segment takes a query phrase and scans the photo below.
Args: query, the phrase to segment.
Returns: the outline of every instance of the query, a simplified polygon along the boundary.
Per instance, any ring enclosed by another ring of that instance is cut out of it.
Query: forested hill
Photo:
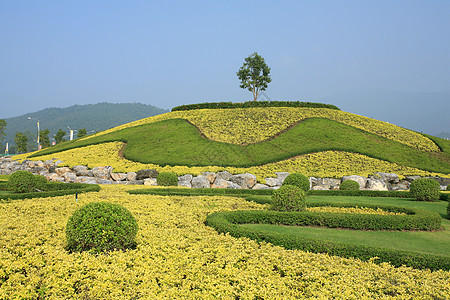
[[[2,145],[6,142],[13,143],[15,132],[26,132],[35,135],[37,131],[36,120],[40,120],[40,130],[49,129],[50,131],[49,137],[52,137],[60,128],[64,131],[69,132],[68,127],[75,129],[85,128],[88,132],[92,131],[96,132],[144,118],[168,112],[168,111],[154,106],[138,103],[104,103],[81,105],[75,105],[65,108],[47,108],[36,112],[26,113],[20,116],[5,119],[7,126],[5,132],[7,135]],[[33,120],[28,120],[29,116]]]

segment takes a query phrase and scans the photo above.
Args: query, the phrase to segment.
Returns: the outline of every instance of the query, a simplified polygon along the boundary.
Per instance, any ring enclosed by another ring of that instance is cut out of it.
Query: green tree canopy
[[[21,132],[16,132],[15,135],[15,142],[17,149],[16,149],[18,153],[23,153],[27,152],[27,147],[28,137],[24,134]]]
[[[82,137],[87,135],[87,132],[85,128],[81,128],[83,129],[79,129],[77,135],[78,138]]]
[[[4,131],[6,127],[7,123],[4,119],[0,119],[0,141],[2,141],[4,137],[5,136],[6,136],[5,132]]]
[[[63,138],[66,134],[66,132],[61,129],[60,128],[54,136],[55,140],[56,140],[56,144],[58,144],[66,140]]]
[[[43,129],[45,130],[40,130],[39,135],[40,144],[42,145],[42,148],[45,148],[50,146],[50,142],[49,137],[50,131],[47,129]]]
[[[253,93],[254,101],[256,101],[260,92],[267,89],[268,85],[271,81],[270,75],[270,69],[265,62],[264,58],[259,55],[256,52],[246,58],[244,63],[237,73],[237,75],[241,83],[240,87],[246,89],[247,89]]]

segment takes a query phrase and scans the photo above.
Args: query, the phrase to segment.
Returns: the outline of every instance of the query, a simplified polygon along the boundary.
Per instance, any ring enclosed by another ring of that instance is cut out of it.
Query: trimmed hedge
[[[339,190],[347,191],[350,190],[359,190],[360,188],[360,187],[359,183],[353,180],[347,180],[343,182],[342,182],[339,187]]]
[[[403,251],[334,242],[311,238],[299,238],[287,234],[259,231],[255,229],[242,227],[237,224],[252,223],[299,225],[329,225],[341,227],[349,226],[360,227],[354,225],[361,224],[366,228],[376,227],[383,228],[396,227],[401,230],[410,226],[415,227],[433,227],[440,223],[440,218],[438,214],[424,211],[415,210],[415,215],[390,216],[372,215],[377,217],[371,217],[367,215],[338,214],[322,213],[298,212],[251,211],[217,212],[207,216],[206,225],[211,226],[221,233],[228,233],[234,237],[247,237],[260,242],[264,241],[290,249],[296,249],[318,253],[325,253],[350,258],[358,258],[366,261],[374,257],[379,257],[375,262],[388,262],[395,266],[405,265],[415,268],[436,270],[441,269],[450,270],[450,258],[440,256]],[[402,208],[395,209],[406,210]]]
[[[43,188],[41,192],[15,194],[0,195],[0,200],[13,200],[20,199],[41,198],[61,196],[66,195],[83,193],[88,192],[96,192],[100,191],[100,186],[96,184],[70,183],[47,182]],[[0,183],[0,190],[4,190],[5,183]]]
[[[245,196],[249,199],[250,196],[265,195],[272,195],[274,190],[270,189],[253,190],[251,189],[225,189],[203,188],[156,188],[152,189],[141,189],[128,191],[128,193],[133,194],[171,195],[188,196],[216,195],[219,196],[221,195],[234,196]],[[363,190],[353,191],[331,190],[309,190],[307,195],[336,196],[355,196],[380,197],[411,198],[411,194],[407,191],[377,191]],[[445,201],[450,201],[450,193],[440,193],[440,200]],[[254,201],[260,203],[270,203],[270,201],[266,201],[260,202],[252,199],[251,201]]]
[[[296,186],[305,191],[305,192],[309,191],[310,187],[310,182],[308,177],[300,173],[293,173],[289,175],[288,175],[283,182],[283,186],[287,185],[291,185]]]
[[[272,195],[271,209],[279,211],[304,211],[306,207],[306,203],[305,200],[306,196],[306,192],[301,188],[297,186],[291,185],[283,185],[282,187],[274,191]]]
[[[178,177],[175,173],[171,172],[162,172],[158,174],[157,179],[157,184],[161,186],[177,186],[178,184]]]
[[[420,178],[413,181],[410,186],[410,192],[413,198],[415,198],[420,201],[434,201],[439,200],[440,196],[440,187],[439,183],[435,180],[430,178]]]
[[[318,103],[312,102],[288,101],[248,101],[243,103],[223,102],[210,102],[178,106],[171,109],[171,111],[180,111],[200,109],[233,109],[238,108],[261,107],[297,107],[320,108],[327,108],[336,110],[340,110],[337,106],[329,104]]]

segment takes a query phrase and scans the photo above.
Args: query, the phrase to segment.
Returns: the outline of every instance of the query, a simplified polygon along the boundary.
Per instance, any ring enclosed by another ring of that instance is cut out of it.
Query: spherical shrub
[[[178,177],[175,173],[171,172],[162,172],[158,174],[157,179],[157,184],[161,186],[177,186],[178,184]]]
[[[306,199],[306,192],[302,189],[296,186],[290,185],[284,185],[273,192],[272,197],[271,209],[281,211],[301,211],[305,210],[306,206],[305,197]]]
[[[44,176],[40,175],[34,175],[35,184],[37,189],[42,190],[44,189],[46,184],[47,184],[47,180]]]
[[[89,203],[76,210],[69,219],[66,226],[67,250],[73,252],[90,251],[94,253],[116,250],[134,249],[136,245],[135,239],[138,229],[137,223],[132,213],[121,205],[103,202]]]
[[[353,180],[347,180],[343,182],[340,185],[339,189],[342,190],[359,190],[360,188],[360,187],[359,183]]]
[[[417,200],[422,201],[435,201],[439,200],[440,196],[440,187],[439,183],[435,180],[430,178],[421,178],[413,181],[410,186],[410,192],[412,196]]]
[[[35,192],[35,191],[37,184],[35,178],[35,177],[31,172],[25,171],[17,171],[10,175],[7,185],[8,190],[12,191],[16,193],[22,193]]]
[[[300,188],[305,191],[308,191],[310,187],[310,185],[309,178],[304,175],[300,173],[295,173],[288,175],[285,179],[282,185],[291,185],[296,186]]]

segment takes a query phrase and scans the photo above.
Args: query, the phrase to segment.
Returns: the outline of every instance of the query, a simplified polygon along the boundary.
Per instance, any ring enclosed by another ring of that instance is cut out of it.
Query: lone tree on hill
[[[50,133],[51,132],[47,129],[43,129],[45,130],[40,130],[39,135],[40,144],[42,145],[42,148],[50,147],[50,141],[48,136]]]
[[[77,135],[78,138],[83,137],[87,135],[87,132],[85,128],[81,128],[83,129],[79,129]]]
[[[237,73],[238,78],[240,79],[241,83],[240,88],[247,89],[253,93],[254,101],[256,101],[260,92],[266,90],[267,86],[271,82],[270,73],[270,69],[266,63],[263,57],[259,55],[256,52],[246,58],[244,63]]]

